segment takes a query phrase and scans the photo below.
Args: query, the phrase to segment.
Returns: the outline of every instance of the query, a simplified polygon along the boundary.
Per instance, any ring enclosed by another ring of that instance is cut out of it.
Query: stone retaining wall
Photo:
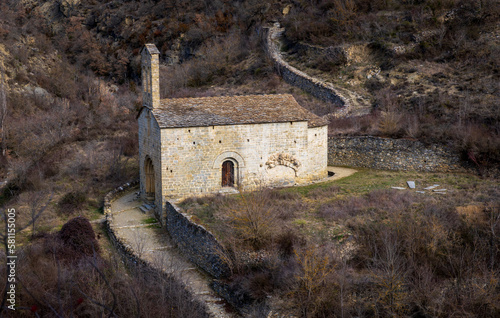
[[[125,191],[131,189],[139,184],[139,180],[136,180],[125,184],[113,190],[107,194],[104,198],[103,208],[105,217],[104,225],[110,239],[112,243],[127,261],[132,264],[145,266],[152,269],[152,267],[146,262],[140,258],[136,256],[131,248],[117,237],[113,229],[113,217],[111,211],[111,202],[119,195]]]
[[[189,216],[181,212],[181,209],[167,201],[165,206],[166,220],[165,224],[168,232],[173,240],[181,251],[188,257],[190,261],[194,263],[211,275],[216,278],[223,278],[231,275],[231,261],[222,245],[216,240],[213,234],[200,225],[191,222]]]
[[[187,256],[189,260],[204,270],[215,278],[222,278],[230,276],[231,272],[231,261],[223,247],[208,230],[201,226],[190,221],[190,217],[182,212],[179,208],[167,201],[165,206],[166,220],[166,229],[170,236],[181,252]],[[105,227],[112,242],[125,258],[135,264],[150,266],[149,264],[135,255],[130,247],[119,239],[114,232],[113,227],[113,216],[111,212],[111,202],[121,193],[138,185],[140,180],[136,180],[115,189],[107,194],[104,198]]]
[[[456,171],[464,171],[468,169],[463,165],[458,154],[452,152],[444,146],[440,145],[425,146],[422,142],[403,139],[390,139],[367,136],[364,137],[329,137],[328,142],[328,165],[332,166],[339,165],[389,170],[408,170],[441,172]]]
[[[272,27],[263,29],[263,34],[265,46],[268,55],[272,60],[278,73],[279,73],[286,82],[303,90],[321,100],[332,103],[339,106],[343,106],[347,111],[349,104],[348,100],[337,91],[332,85],[312,77],[288,64],[282,57],[277,41],[285,29],[279,28],[279,24],[276,24]]]

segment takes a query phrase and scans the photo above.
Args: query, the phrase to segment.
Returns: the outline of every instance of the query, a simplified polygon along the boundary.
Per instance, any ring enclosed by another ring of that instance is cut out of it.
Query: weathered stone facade
[[[439,145],[426,146],[419,141],[403,139],[394,139],[366,136],[362,137],[328,137],[328,165],[340,165],[388,170],[411,170],[431,172],[466,171],[466,167],[463,166],[459,156],[447,149],[443,146]]]
[[[156,100],[155,93],[159,85],[156,79],[144,78],[143,108],[138,116],[139,128],[139,140],[141,195],[145,198],[153,194],[157,218],[164,224],[166,199],[209,194],[236,188],[251,190],[263,186],[284,186],[304,183],[325,178],[327,174],[327,122],[299,106],[291,95],[261,95]],[[143,62],[152,64],[143,68],[145,77],[155,77],[159,52],[149,45],[142,50]],[[230,183],[225,183],[223,175],[229,175]],[[230,166],[227,170],[224,165]]]
[[[230,160],[234,163],[235,171],[235,183],[244,190],[254,189],[260,186],[269,185],[278,186],[311,181],[326,176],[326,152],[322,153],[325,161],[320,169],[317,162],[310,162],[309,151],[309,142],[321,146],[326,150],[325,139],[322,133],[325,129],[317,129],[319,133],[309,139],[307,122],[252,124],[244,125],[161,129],[161,152],[163,196],[201,195],[221,191],[221,171],[222,163],[226,160]],[[280,155],[284,157],[294,157],[295,165],[283,160],[270,164],[265,163]]]

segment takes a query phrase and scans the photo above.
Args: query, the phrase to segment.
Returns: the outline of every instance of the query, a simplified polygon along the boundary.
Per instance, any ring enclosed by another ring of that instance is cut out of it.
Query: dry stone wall
[[[403,139],[389,139],[369,136],[359,137],[332,137],[330,136],[328,140],[328,165],[340,165],[388,170],[410,170],[434,172],[463,171],[467,170],[467,167],[463,166],[459,155],[452,152],[444,146],[440,145],[425,146],[422,142]]]
[[[139,184],[139,180],[136,180],[125,184],[113,190],[107,194],[104,198],[104,207],[103,207],[105,218],[105,223],[104,221],[105,228],[112,243],[126,260],[128,263],[138,265],[144,266],[148,268],[152,268],[148,263],[136,256],[132,249],[128,245],[121,241],[119,237],[117,237],[113,228],[113,217],[111,211],[111,204],[117,196],[130,189],[137,186]]]
[[[172,239],[182,253],[188,257],[190,261],[194,263],[211,275],[216,278],[223,278],[231,275],[231,261],[226,251],[210,232],[200,225],[191,222],[189,216],[181,212],[180,208],[167,201],[165,206],[166,220],[166,228]]]
[[[201,226],[192,222],[189,216],[181,212],[181,210],[170,202],[166,201],[165,210],[166,218],[166,222],[162,222],[165,226],[172,239],[179,249],[183,253],[189,258],[189,260],[204,270],[215,278],[221,278],[228,277],[231,273],[231,261],[223,247],[208,230]],[[130,263],[151,267],[148,263],[136,256],[131,248],[117,237],[113,228],[113,216],[111,212],[111,202],[119,195],[125,191],[135,187],[139,184],[139,180],[135,180],[117,188],[107,194],[104,199],[105,227],[113,244]]]
[[[285,29],[279,27],[279,24],[275,24],[274,26],[263,30],[264,34],[266,50],[268,55],[272,60],[278,72],[286,82],[303,90],[321,100],[332,103],[339,106],[343,106],[346,112],[349,105],[347,99],[343,96],[331,85],[322,81],[312,77],[288,64],[282,57],[278,44],[278,40]]]

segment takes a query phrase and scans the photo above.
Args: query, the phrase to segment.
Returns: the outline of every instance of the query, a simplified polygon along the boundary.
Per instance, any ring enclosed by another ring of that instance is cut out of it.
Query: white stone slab
[[[433,192],[443,192],[447,191],[447,189],[434,189]]]
[[[434,184],[434,185],[424,188],[424,190],[430,190],[434,189],[439,186],[438,184]]]
[[[407,181],[407,184],[410,189],[415,189],[415,181]]]
[[[401,187],[390,187],[393,189],[404,190],[407,188]]]
[[[415,191],[418,193],[427,193],[424,191]]]

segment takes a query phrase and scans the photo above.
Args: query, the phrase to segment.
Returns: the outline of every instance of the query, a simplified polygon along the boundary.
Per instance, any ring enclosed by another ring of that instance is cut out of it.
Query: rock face
[[[459,155],[452,152],[443,146],[437,145],[433,145],[428,147],[418,141],[407,140],[403,139],[389,139],[367,136],[365,137],[329,137],[328,144],[328,165],[341,165],[389,170],[407,170],[443,172],[454,171],[462,171],[467,169],[462,165]]]

